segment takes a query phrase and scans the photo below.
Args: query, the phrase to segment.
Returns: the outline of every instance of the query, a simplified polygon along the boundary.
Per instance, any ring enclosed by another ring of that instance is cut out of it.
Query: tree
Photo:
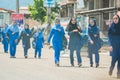
[[[30,5],[28,6],[30,11],[30,14],[33,19],[38,21],[42,24],[46,21],[46,17],[47,11],[45,7],[43,5],[43,1],[45,0],[34,0],[34,4],[32,5]]]
[[[29,5],[30,14],[33,19],[38,21],[42,24],[47,21],[47,12],[47,8],[43,6],[43,4],[44,0],[34,0],[34,4],[33,5]],[[54,8],[51,8],[51,12],[48,16],[50,16],[50,22],[47,23],[47,25],[44,30],[44,37],[46,41],[49,34],[50,30],[51,26],[50,28],[52,22],[53,22],[56,16],[56,13],[59,13],[59,8],[57,3],[56,3]]]
[[[28,6],[30,11],[30,14],[33,19],[38,21],[42,24],[47,21],[47,11],[46,7],[43,6],[43,4],[44,0],[34,0],[34,4],[32,5],[30,5]],[[56,1],[55,6],[54,8],[51,8],[51,20],[49,21],[53,22],[56,16],[56,13],[59,13],[59,6]]]

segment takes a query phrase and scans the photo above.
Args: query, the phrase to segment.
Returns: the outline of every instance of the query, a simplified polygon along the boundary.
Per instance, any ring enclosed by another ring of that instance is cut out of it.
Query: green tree
[[[52,7],[51,10],[52,11],[51,14],[52,12],[51,18],[51,22],[53,22],[56,16],[56,14],[59,14],[59,10],[60,8],[58,4],[57,3],[56,1],[55,3],[55,7]]]
[[[34,0],[34,4],[32,5],[30,5],[28,6],[30,11],[30,14],[33,19],[38,21],[42,24],[47,21],[47,11],[46,7],[43,6],[43,4],[44,0]],[[58,15],[59,11],[59,6],[56,1],[55,6],[54,8],[51,8],[51,22],[53,22],[56,16],[57,13]]]
[[[43,1],[45,0],[34,0],[34,4],[32,5],[30,5],[28,6],[30,11],[30,14],[33,19],[38,21],[42,24],[46,21],[46,17],[47,11],[45,7],[43,5]]]

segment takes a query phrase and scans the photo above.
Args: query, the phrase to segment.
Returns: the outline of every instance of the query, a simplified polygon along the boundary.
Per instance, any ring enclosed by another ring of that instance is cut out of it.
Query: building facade
[[[11,22],[11,14],[15,11],[4,9],[5,8],[0,8],[0,26],[1,26],[5,23],[10,24]]]
[[[78,21],[79,21],[82,28],[85,29],[88,27],[89,19],[91,18],[95,18],[97,22],[98,27],[99,26],[101,33],[101,37],[107,37],[107,32],[110,25],[111,24],[113,15],[116,14],[119,9],[120,5],[120,0],[76,0],[78,1],[72,0],[63,0],[61,3],[62,10],[60,11],[65,12],[61,14],[61,17],[70,17],[75,15],[78,19]],[[62,15],[63,14],[65,15]]]

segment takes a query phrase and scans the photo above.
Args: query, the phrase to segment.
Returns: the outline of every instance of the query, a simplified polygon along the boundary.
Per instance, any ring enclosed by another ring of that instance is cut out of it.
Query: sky
[[[3,8],[11,10],[15,10],[16,8],[16,0],[0,0],[0,8]],[[19,0],[19,3],[20,7],[23,6],[25,7],[26,6],[29,4],[33,4],[33,0]]]

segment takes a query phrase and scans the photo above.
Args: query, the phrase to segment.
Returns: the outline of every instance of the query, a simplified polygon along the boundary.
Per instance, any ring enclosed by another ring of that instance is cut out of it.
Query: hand
[[[112,46],[109,46],[108,49],[109,51],[113,51],[113,50]]]
[[[58,29],[58,31],[61,31],[61,29]]]
[[[91,39],[90,42],[91,44],[95,44],[94,43]]]
[[[29,36],[29,34],[26,35]]]
[[[97,36],[95,33],[94,37],[96,38]]]
[[[76,30],[73,30],[73,32],[78,32],[78,29],[74,29]]]

